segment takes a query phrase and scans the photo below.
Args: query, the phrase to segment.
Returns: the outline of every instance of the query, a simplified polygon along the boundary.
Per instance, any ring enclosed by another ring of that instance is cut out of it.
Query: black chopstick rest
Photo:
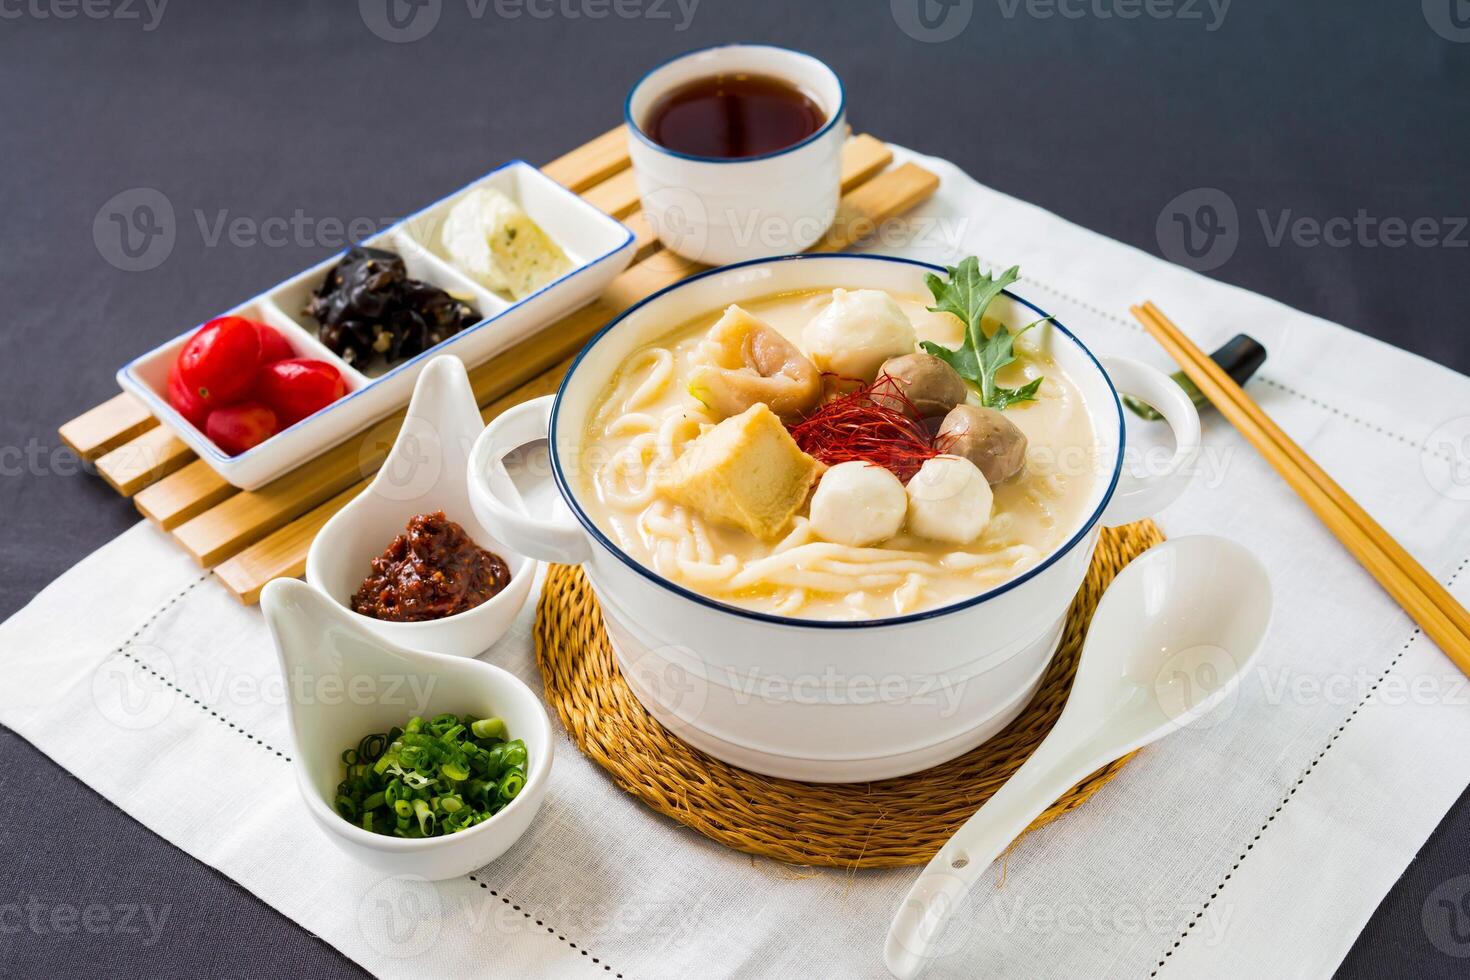
[[[1243,386],[1267,360],[1267,349],[1250,335],[1238,334],[1211,354],[1211,359],[1224,369],[1237,384]],[[1203,408],[1209,405],[1207,397],[1181,370],[1170,375],[1188,395],[1197,407]],[[1162,415],[1145,402],[1130,395],[1123,395],[1122,402],[1135,414],[1147,420],[1153,421],[1162,419]]]

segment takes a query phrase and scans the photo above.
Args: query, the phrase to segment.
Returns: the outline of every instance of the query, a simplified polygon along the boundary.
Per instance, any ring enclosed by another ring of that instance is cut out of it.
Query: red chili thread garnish
[[[825,403],[789,430],[801,450],[829,466],[858,459],[884,467],[906,483],[924,462],[940,453],[924,424],[917,420],[919,412],[898,383],[888,375],[880,375],[875,381]]]

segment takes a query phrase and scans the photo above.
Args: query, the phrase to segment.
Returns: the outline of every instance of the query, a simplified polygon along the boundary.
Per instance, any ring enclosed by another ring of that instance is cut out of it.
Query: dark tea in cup
[[[818,132],[827,121],[826,113],[811,97],[790,82],[772,76],[746,73],[717,74],[688,82],[665,93],[651,107],[642,128],[653,141],[668,150],[692,156],[731,159],[759,156],[791,147]]]

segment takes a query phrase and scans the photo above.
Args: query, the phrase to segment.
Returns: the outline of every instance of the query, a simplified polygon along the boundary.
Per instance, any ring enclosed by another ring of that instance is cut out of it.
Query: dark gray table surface
[[[1234,253],[1208,273],[1469,372],[1465,311],[1470,167],[1470,2],[1415,2],[1131,0],[926,0],[929,28],[916,18],[914,0],[786,3],[720,0],[425,0],[401,28],[386,27],[385,0],[241,4],[195,0],[0,0],[0,228],[4,351],[0,355],[0,615],[12,614],[54,577],[138,519],[137,512],[58,448],[57,425],[115,392],[113,373],[121,362],[335,250],[340,224],[399,216],[514,156],[544,162],[617,122],[623,92],[645,67],[682,50],[726,40],[765,40],[809,50],[833,64],[848,84],[853,127],[951,159],[986,183],[1149,252],[1182,258],[1173,212],[1199,216],[1199,187],[1222,190],[1237,213],[1224,241]],[[153,836],[8,731],[0,735],[0,975],[354,975],[358,968],[225,878]],[[1470,871],[1470,803],[1463,797],[1376,914],[1342,968],[1342,976],[1464,976],[1470,944],[1432,943],[1422,921],[1435,886]],[[124,271],[115,239],[94,235],[94,219],[113,196],[139,187],[161,191],[174,211],[172,250],[149,271]],[[70,917],[91,905],[137,910],[133,919],[85,928]],[[214,232],[222,219],[271,234],[270,242]]]

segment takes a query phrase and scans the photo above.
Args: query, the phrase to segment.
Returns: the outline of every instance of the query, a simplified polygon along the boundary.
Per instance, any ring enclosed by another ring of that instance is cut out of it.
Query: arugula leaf
[[[1038,377],[1018,388],[1010,389],[994,385],[994,402],[989,407],[1002,411],[1014,403],[1034,400],[1043,378]]]
[[[937,303],[930,311],[951,313],[961,319],[965,326],[965,340],[959,348],[953,350],[926,340],[921,345],[926,352],[947,362],[958,373],[977,387],[983,406],[1002,410],[1015,403],[1034,400],[1042,379],[1037,378],[1018,388],[1005,388],[996,384],[995,377],[1000,370],[1016,360],[1013,349],[1014,339],[1049,317],[1029,324],[1013,335],[1005,325],[999,325],[993,334],[987,338],[982,325],[983,315],[987,307],[1004,288],[1019,280],[1019,268],[1013,266],[997,278],[981,273],[977,257],[965,258],[957,267],[947,267],[947,281],[933,274],[926,276],[926,282]]]

